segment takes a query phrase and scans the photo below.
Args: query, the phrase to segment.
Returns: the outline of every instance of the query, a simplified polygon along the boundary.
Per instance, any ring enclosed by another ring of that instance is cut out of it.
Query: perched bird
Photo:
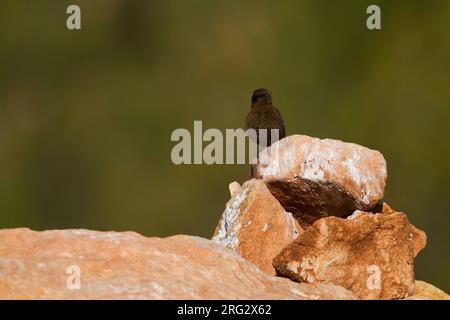
[[[283,119],[279,111],[272,103],[272,99],[271,92],[266,89],[255,89],[251,99],[251,109],[246,118],[245,125],[245,130],[254,129],[257,131],[258,137],[257,143],[262,144],[261,138],[258,129],[267,129],[267,142],[266,146],[269,146],[276,141],[276,137],[272,137],[271,133],[271,129],[279,129],[279,134],[278,139],[281,139],[285,137],[285,128]]]
[[[269,146],[286,135],[284,122],[279,111],[272,103],[272,99],[271,92],[262,88],[254,90],[251,100],[251,109],[246,118],[245,125],[245,130],[251,129],[255,129],[257,136],[255,141],[258,145]],[[250,179],[255,177],[255,165],[251,165]],[[278,129],[278,139],[276,136],[272,136],[271,129]],[[267,129],[267,137],[263,132],[259,133],[259,129]],[[257,160],[258,162],[258,155]]]

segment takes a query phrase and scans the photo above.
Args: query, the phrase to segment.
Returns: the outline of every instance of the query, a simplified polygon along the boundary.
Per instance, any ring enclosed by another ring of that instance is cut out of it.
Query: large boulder
[[[272,265],[272,261],[277,254],[286,246],[296,239],[298,235],[302,232],[302,228],[290,213],[286,212],[270,192],[263,181],[254,179],[246,182],[239,190],[236,189],[237,185],[234,183],[230,185],[230,191],[233,196],[226,206],[215,232],[212,240],[237,252],[265,272],[269,274],[275,275],[275,271]]]
[[[335,217],[328,217],[317,221],[279,254],[274,260],[274,265],[279,275],[290,278],[295,281],[316,284],[334,284],[347,288],[363,299],[399,299],[412,295],[414,291],[414,277],[413,262],[414,258],[424,246],[426,241],[425,234],[410,224],[405,214],[401,213],[380,213],[376,214],[358,211],[346,219]]]
[[[255,171],[256,177],[264,180],[272,193],[286,210],[294,215],[305,229],[318,219],[329,216],[345,217],[351,214],[357,209],[370,212],[383,198],[387,175],[386,162],[381,153],[356,144],[343,142],[338,140],[320,139],[302,135],[293,135],[281,140],[261,152]]]
[[[148,238],[133,232],[102,232],[83,230],[71,230],[34,232],[28,229],[0,230],[0,299],[350,299],[355,298],[350,292],[340,287],[329,285],[298,284],[287,279],[274,277],[264,273],[251,263],[232,251],[207,239],[180,235],[167,238]]]

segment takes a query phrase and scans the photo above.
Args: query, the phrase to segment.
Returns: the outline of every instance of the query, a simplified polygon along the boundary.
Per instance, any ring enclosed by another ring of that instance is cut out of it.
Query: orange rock
[[[396,211],[392,209],[387,203],[383,203],[382,207],[382,211],[381,212],[386,214],[395,212]]]
[[[425,248],[427,239],[426,233],[412,225],[410,225],[410,232],[411,232],[410,236],[412,239],[413,246],[414,252],[414,257],[415,257]]]
[[[414,294],[414,281],[413,260],[418,250],[427,239],[420,238],[425,234],[410,224],[404,213],[375,214],[357,211],[346,219],[335,217],[327,217],[317,221],[279,254],[273,261],[278,274],[299,282],[334,284],[347,288],[363,299],[399,299]],[[422,243],[415,246],[415,242]]]
[[[0,230],[0,299],[353,299],[353,294],[341,287],[326,285],[297,284],[287,279],[274,277],[266,274],[234,252],[209,240],[190,236],[175,236],[167,238],[147,238],[133,232],[102,232],[83,230],[69,230],[36,232],[25,229]],[[80,275],[79,288],[72,285],[77,282],[72,282],[74,275]],[[73,272],[78,269],[79,274]]]
[[[414,257],[415,257],[424,249],[426,245],[427,237],[425,232],[415,227],[415,226],[411,224],[410,226],[411,230],[411,235],[413,240],[414,252]],[[380,211],[375,211],[384,214],[389,214],[397,212],[386,203],[384,201],[380,207]]]
[[[263,181],[253,179],[245,183],[242,187],[228,203],[217,228],[212,240],[232,249],[257,266],[266,273],[274,275],[275,271],[272,265],[272,260],[281,250],[295,239],[303,231],[297,221],[293,218],[291,214],[286,212],[270,192]]]
[[[321,139],[300,135],[293,135],[279,141],[261,152],[256,167],[256,177],[264,179],[271,192],[278,200],[285,209],[293,214],[304,228],[308,227],[318,219],[331,215],[343,217],[348,216],[357,209],[367,211],[371,211],[383,197],[387,177],[386,162],[381,153],[356,144],[328,139]]]

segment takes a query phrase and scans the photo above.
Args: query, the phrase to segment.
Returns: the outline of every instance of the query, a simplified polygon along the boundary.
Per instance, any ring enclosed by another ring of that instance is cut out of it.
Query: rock
[[[383,213],[387,214],[392,213],[393,213],[396,211],[392,209],[388,204],[384,202],[382,205],[381,210],[380,212]],[[376,212],[375,210],[374,212]]]
[[[413,241],[412,240],[414,252],[414,257],[415,257],[425,248],[427,239],[426,233],[412,225],[410,230]]]
[[[270,192],[262,180],[254,179],[246,182],[235,196],[227,203],[226,207],[212,240],[237,252],[268,274],[276,275],[272,264],[273,259],[281,250],[295,239],[302,230],[300,226],[290,213],[287,213]]]
[[[279,254],[273,261],[278,274],[296,281],[317,284],[334,284],[347,288],[363,299],[400,299],[413,294],[414,290],[414,281],[413,260],[422,244],[415,246],[415,242],[424,243],[425,239],[417,238],[424,234],[410,224],[405,214],[396,212],[388,214],[379,213],[377,214],[358,211],[346,219],[335,217],[328,217],[317,221]]]
[[[238,193],[241,188],[241,186],[238,182],[234,181],[235,182],[232,182],[229,186],[230,195],[232,198]]]
[[[0,230],[0,299],[7,299],[350,299],[355,298],[350,292],[340,287],[327,285],[298,284],[286,279],[269,276],[234,252],[207,239],[180,235],[167,238],[147,238],[133,232],[102,232],[83,230],[68,230],[35,232],[28,229]],[[81,277],[78,290],[76,278],[78,271]]]
[[[427,237],[425,232],[421,230],[416,228],[415,226],[411,224],[411,226],[410,224],[412,236],[414,249],[414,257],[415,257],[424,249],[426,245]],[[388,204],[384,203],[383,203],[379,212],[386,214],[390,214],[395,212]]]
[[[279,201],[286,211],[291,212],[298,220],[304,229],[319,219],[330,215],[342,217],[348,216],[357,209],[370,212],[383,199],[385,186],[387,177],[386,162],[381,153],[356,144],[335,140],[314,138],[302,135],[293,135],[279,141],[259,154],[259,161],[256,166],[255,173],[256,177],[264,179],[271,192]]]
[[[443,291],[439,289],[434,286],[423,281],[416,280],[415,283],[415,291],[413,295],[407,298],[409,300],[450,300],[450,296]]]

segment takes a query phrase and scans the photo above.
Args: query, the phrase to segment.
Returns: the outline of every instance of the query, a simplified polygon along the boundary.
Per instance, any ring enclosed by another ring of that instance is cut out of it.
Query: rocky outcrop
[[[0,299],[7,299],[354,299],[352,293],[340,287],[328,285],[299,284],[286,279],[269,276],[231,250],[202,238],[180,235],[167,238],[147,238],[133,232],[100,232],[84,230],[72,230],[36,232],[25,229],[0,230]]]
[[[293,241],[302,231],[302,229],[290,213],[286,212],[283,208],[270,192],[263,181],[254,179],[246,182],[238,191],[235,183],[230,185],[230,193],[234,195],[227,204],[221,219],[212,240],[227,247],[232,249],[257,266],[266,273],[274,275],[275,271],[272,265],[272,260],[282,249]]]
[[[352,143],[347,143],[337,140],[321,139],[300,135],[293,135],[279,141],[261,152],[256,167],[256,177],[263,179],[272,193],[286,210],[294,215],[304,229],[319,219],[330,215],[342,217],[352,214],[356,209],[370,211],[383,199],[387,175],[386,164],[385,160],[381,153]]]
[[[147,238],[133,232],[100,232],[84,230],[69,230],[36,232],[25,229],[0,230],[0,299],[357,299],[449,299],[448,295],[430,284],[414,280],[414,259],[425,247],[427,238],[425,233],[412,225],[404,213],[398,212],[382,201],[386,180],[386,162],[380,153],[357,145],[329,139],[322,140],[298,135],[285,138],[262,151],[254,170],[258,178],[246,182],[241,186],[237,181],[229,185],[231,200],[227,203],[212,240],[180,235],[167,238]]]
[[[335,217],[329,217],[318,220],[292,243],[284,249],[274,260],[274,265],[279,275],[284,276],[299,282],[333,284],[347,288],[363,299],[399,299],[414,294],[414,278],[413,261],[425,242],[424,233],[411,225],[404,213],[380,213],[376,214],[357,211],[346,219]]]
[[[277,275],[301,283],[337,285],[350,290],[360,299],[396,299],[431,296],[432,289],[423,290],[422,284],[415,290],[414,269],[414,258],[426,247],[426,233],[411,224],[404,213],[398,212],[382,201],[387,177],[386,163],[381,153],[358,145],[335,140],[311,138],[306,136],[294,135],[281,140],[261,152],[255,169],[257,180],[248,181],[240,190],[235,182],[230,187],[232,198],[226,208],[213,239],[239,253],[269,274],[273,273],[273,269],[269,267],[268,260],[275,255],[272,263]],[[302,228],[297,237],[291,237],[292,243],[286,244],[289,238],[280,236],[292,230],[292,222],[286,223],[285,215],[291,212]],[[261,233],[261,225],[271,220],[275,234]],[[252,227],[255,220],[257,228]]]

